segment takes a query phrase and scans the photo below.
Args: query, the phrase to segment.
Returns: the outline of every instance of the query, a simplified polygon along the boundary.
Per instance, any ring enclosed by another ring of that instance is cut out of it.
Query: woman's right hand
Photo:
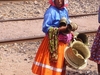
[[[70,33],[71,30],[70,29],[68,26],[62,26],[58,28],[58,30],[59,32]]]
[[[67,26],[62,26],[58,28],[58,31],[61,32],[65,32],[67,28]]]

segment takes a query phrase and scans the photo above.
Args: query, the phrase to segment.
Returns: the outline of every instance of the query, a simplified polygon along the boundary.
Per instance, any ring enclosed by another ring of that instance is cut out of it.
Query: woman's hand
[[[71,32],[71,28],[70,30],[69,26],[62,26],[58,28],[58,31],[64,33],[70,33]]]
[[[58,28],[58,31],[61,32],[65,32],[67,28],[67,26],[62,26]]]

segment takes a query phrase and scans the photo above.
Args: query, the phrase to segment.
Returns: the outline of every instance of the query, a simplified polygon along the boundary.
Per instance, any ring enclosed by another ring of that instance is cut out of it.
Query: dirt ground
[[[38,41],[28,40],[30,41],[20,42],[9,42],[8,44],[6,43],[0,43],[0,75],[34,75],[31,71],[32,64],[37,51],[39,46],[42,40]],[[39,17],[43,16],[44,12],[43,9],[45,10],[47,7],[45,7],[45,2],[43,4],[45,8],[39,9],[37,9],[37,7],[40,8],[42,4],[43,3],[38,4],[40,3],[36,1],[35,2],[31,2],[25,1],[27,2],[20,2],[22,3],[17,2],[13,3],[12,2],[8,3],[4,2],[4,4],[0,3],[0,20],[14,19],[23,18],[31,18],[39,16]],[[38,33],[31,31],[33,26],[32,26],[33,21],[28,21],[22,22],[16,21],[18,22],[12,22],[14,23],[8,22],[0,22],[0,37],[1,37],[0,41],[14,40],[15,39],[32,37],[34,36],[35,38],[34,34],[38,34]],[[97,66],[95,62],[88,60],[88,64],[86,68],[82,70],[75,70],[68,67],[66,67],[67,75],[97,75]],[[83,21],[78,20],[79,26],[80,24],[79,30],[85,30],[84,28],[86,28],[86,30],[93,30],[92,29],[96,30],[98,26],[96,23],[97,26],[94,26],[95,25],[94,18],[95,18],[97,22],[97,17],[92,17],[92,19],[89,20],[91,20],[93,19],[92,23],[90,21],[88,22],[89,19],[88,18]],[[83,6],[83,8],[78,9],[80,10],[80,14],[83,11],[87,13],[88,11],[92,13],[92,12],[96,11],[99,3],[99,0],[94,1],[96,2],[91,1],[91,4],[96,4],[96,7],[93,11],[89,11],[93,9],[91,8],[88,2],[80,3],[79,2],[80,6],[82,4],[87,4],[85,5],[86,6],[90,9],[87,10],[83,9],[85,7]],[[74,6],[70,6],[69,9],[73,8],[73,11],[69,13],[71,14],[75,13],[75,12],[79,14],[77,9],[77,8],[81,7],[78,5],[79,0],[75,0],[73,3]],[[90,45],[92,45],[92,44],[94,37],[93,37],[89,40],[92,41]],[[77,22],[76,19],[72,19],[72,21]],[[92,24],[93,26],[84,26],[87,25],[88,23],[88,25]],[[72,7],[78,6],[76,8],[77,10],[74,10],[75,8]],[[36,31],[39,32],[42,30],[38,30],[40,31]],[[35,24],[38,22],[34,22]],[[42,31],[41,34],[43,34]],[[95,6],[95,5],[91,5],[94,6]],[[88,0],[84,0],[86,1]],[[85,25],[83,24],[85,23]],[[38,36],[40,36],[39,34]],[[89,28],[90,27],[92,28]]]
[[[32,64],[34,60],[34,58],[36,54],[38,48],[41,43],[42,40],[35,41],[31,40],[26,40],[28,41],[21,42],[23,41],[15,42],[1,43],[0,46],[0,75],[34,75],[31,71]],[[88,64],[87,67],[82,70],[75,70],[68,67],[66,67],[67,74],[65,75],[97,75],[97,66],[95,62],[88,60]],[[91,41],[90,45],[91,43],[92,45],[93,37],[90,36],[89,41]],[[91,48],[91,45],[90,46]]]

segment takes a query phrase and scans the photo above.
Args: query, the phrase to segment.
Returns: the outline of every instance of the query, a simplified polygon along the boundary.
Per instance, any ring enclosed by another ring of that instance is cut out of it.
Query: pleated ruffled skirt
[[[32,71],[34,74],[41,75],[65,75],[66,70],[66,66],[64,60],[65,62],[64,57],[64,50],[67,45],[68,44],[65,44],[61,42],[59,42],[58,51],[58,58],[57,62],[50,62],[49,59],[49,46],[48,42],[49,44],[48,36],[45,36],[44,39],[43,39],[41,44],[39,48],[38,49],[35,59],[32,66]]]

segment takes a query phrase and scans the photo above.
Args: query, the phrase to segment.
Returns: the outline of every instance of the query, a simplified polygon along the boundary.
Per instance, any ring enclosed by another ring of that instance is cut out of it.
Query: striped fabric
[[[60,72],[61,72],[67,68],[60,69],[62,68],[55,68],[55,67],[44,64],[38,62],[34,62],[32,63],[38,66],[42,66],[41,67],[49,69],[53,71]]]

